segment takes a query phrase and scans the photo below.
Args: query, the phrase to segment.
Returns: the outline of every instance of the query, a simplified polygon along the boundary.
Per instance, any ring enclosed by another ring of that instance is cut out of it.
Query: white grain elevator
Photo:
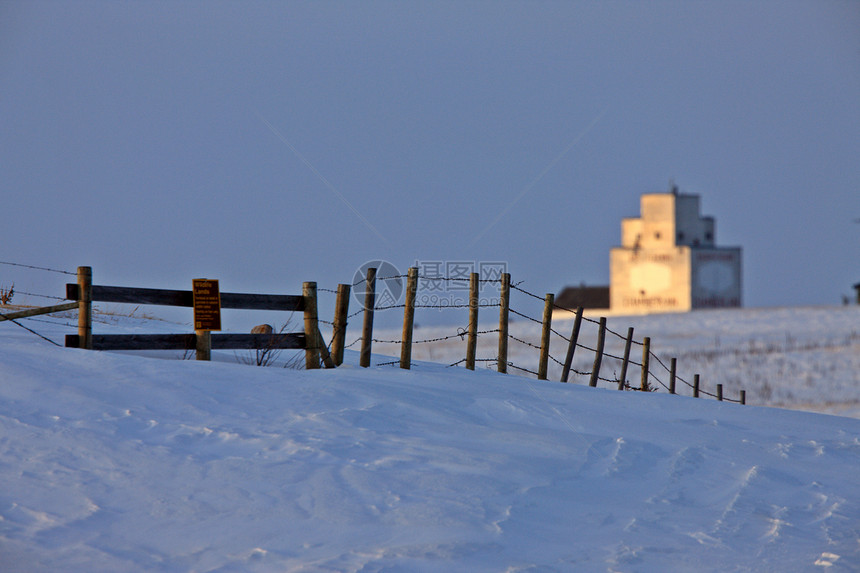
[[[717,247],[715,241],[715,222],[713,217],[701,217],[699,195],[680,193],[674,185],[669,192],[645,194],[641,196],[641,217],[622,219],[621,246],[610,250],[610,305],[612,313],[641,314],[656,312],[681,312],[697,309],[741,306],[741,247]]]

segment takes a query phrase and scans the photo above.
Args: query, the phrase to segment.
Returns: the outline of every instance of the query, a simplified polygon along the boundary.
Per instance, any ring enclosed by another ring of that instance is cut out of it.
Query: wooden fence
[[[368,269],[365,277],[353,285],[341,284],[336,291],[337,297],[332,332],[331,351],[326,345],[319,329],[316,282],[304,282],[302,295],[220,293],[221,308],[268,310],[304,313],[304,328],[303,332],[260,334],[213,333],[200,329],[193,333],[163,334],[104,335],[92,333],[92,302],[106,302],[194,307],[194,295],[192,290],[173,290],[93,285],[91,267],[78,267],[77,284],[66,284],[66,298],[75,302],[8,313],[0,316],[1,321],[78,308],[78,335],[66,335],[65,346],[97,350],[194,350],[198,360],[210,360],[212,349],[305,349],[306,368],[335,367],[343,362],[348,319],[363,313],[364,317],[361,336],[350,345],[361,342],[359,365],[370,367],[373,342],[400,344],[400,360],[392,363],[404,369],[411,368],[412,344],[459,338],[466,339],[465,358],[452,365],[464,363],[466,368],[475,370],[478,336],[498,332],[498,352],[495,358],[480,361],[495,362],[499,373],[505,373],[511,368],[530,373],[542,380],[547,380],[550,359],[561,366],[561,382],[568,382],[577,348],[593,351],[594,357],[591,372],[576,372],[589,378],[589,385],[593,387],[601,381],[616,385],[619,390],[653,391],[652,378],[674,395],[678,381],[689,386],[694,397],[705,395],[724,400],[722,385],[717,384],[715,394],[702,390],[699,373],[689,382],[677,375],[677,359],[671,358],[667,367],[651,350],[651,339],[645,336],[641,342],[634,340],[632,326],[625,337],[608,329],[605,317],[597,321],[583,317],[583,308],[577,308],[569,337],[552,329],[552,311],[558,308],[551,293],[541,297],[513,285],[509,274],[503,273],[499,279],[479,279],[478,273],[471,273],[468,279],[445,277],[420,277],[434,281],[469,281],[468,321],[468,328],[448,337],[422,341],[413,341],[415,309],[431,305],[416,305],[419,275],[417,268],[410,268],[406,275],[381,279],[406,279],[405,302],[383,308],[404,308],[402,338],[396,341],[380,341],[373,338],[374,311],[382,310],[376,306],[377,268]],[[508,360],[508,340],[526,344],[539,352],[537,372],[516,365]],[[541,326],[540,347],[509,334],[509,314],[535,322]],[[544,302],[542,321],[511,309],[510,299],[512,289]],[[478,332],[478,313],[481,306],[499,306],[499,329]],[[478,296],[480,282],[499,283],[499,304],[480,304]],[[598,325],[596,347],[592,349],[578,342],[583,320]],[[350,315],[348,311],[351,286],[365,285],[364,308]],[[613,380],[600,375],[604,356],[621,361],[620,375]],[[609,334],[624,340],[623,356],[613,356],[604,352],[605,337]],[[567,344],[564,363],[549,354],[552,335],[562,338]],[[668,372],[668,384],[656,378],[652,372],[652,358]],[[638,386],[626,380],[629,365],[639,366],[641,375]],[[642,347],[641,362],[636,362],[631,356],[634,344]],[[745,391],[741,389],[739,398],[726,400],[745,404]]]
[[[198,360],[210,360],[212,349],[304,349],[307,369],[319,368],[321,357],[324,366],[332,368],[335,364],[324,343],[318,327],[316,282],[304,282],[302,295],[276,295],[268,294],[220,293],[221,308],[304,312],[304,332],[291,333],[252,334],[218,333],[202,330],[186,334],[155,334],[101,335],[92,333],[92,302],[107,302],[187,307],[193,307],[193,291],[93,285],[91,267],[78,267],[77,284],[66,284],[66,299],[78,301],[78,335],[66,335],[65,346],[95,350],[194,350]]]

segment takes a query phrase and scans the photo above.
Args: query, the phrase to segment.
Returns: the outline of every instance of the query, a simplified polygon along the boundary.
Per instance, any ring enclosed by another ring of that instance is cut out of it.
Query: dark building
[[[578,287],[566,287],[555,297],[555,305],[574,311],[581,306],[585,309],[608,309],[610,306],[610,290],[609,286],[588,286],[582,285]]]

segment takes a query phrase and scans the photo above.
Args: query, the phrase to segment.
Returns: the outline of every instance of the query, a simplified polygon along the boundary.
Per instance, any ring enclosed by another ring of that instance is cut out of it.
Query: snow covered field
[[[626,337],[627,327],[634,327],[634,338],[640,341],[646,336],[651,338],[652,350],[667,366],[671,357],[678,359],[678,375],[691,383],[694,374],[700,374],[703,388],[714,395],[716,384],[723,384],[725,395],[737,399],[741,389],[746,390],[747,404],[778,406],[860,417],[860,306],[715,310],[641,316],[610,316],[607,321],[608,328]],[[462,360],[466,344],[458,337],[449,341],[415,345],[412,358],[450,364]],[[512,340],[509,344],[509,361],[528,370],[537,371],[538,351]],[[540,325],[526,320],[511,323],[510,334],[535,345],[540,346]],[[497,355],[497,334],[489,334],[479,337],[478,357],[489,359]],[[434,339],[458,332],[456,327],[417,329],[415,340]],[[573,365],[574,371],[591,372],[594,354],[578,348]],[[597,325],[583,321],[579,343],[592,348],[596,347]],[[552,336],[550,351],[559,363],[564,361],[568,343],[557,336]],[[619,374],[620,361],[604,359],[601,376],[613,379]],[[619,356],[623,354],[623,340],[607,335],[605,352]],[[573,321],[555,318],[552,329],[566,336],[570,335]],[[653,361],[650,369],[663,384],[668,384],[668,372]],[[480,325],[483,330],[496,328],[497,310],[484,313],[488,320]],[[557,362],[549,361],[549,380],[560,380],[561,367]],[[399,356],[399,345],[375,345],[381,353]],[[640,375],[639,369],[631,366],[626,379],[638,388]],[[399,339],[400,331],[374,333],[378,339]],[[691,389],[678,381],[678,394],[692,396]],[[589,376],[572,376],[570,381],[588,384]],[[641,362],[641,348],[634,347],[631,357]],[[467,318],[465,313],[460,331],[464,331]],[[597,314],[586,317],[597,321]],[[494,369],[496,363],[484,363]],[[666,389],[654,380],[662,392]]]
[[[751,407],[659,393],[645,394],[539,380],[418,362],[410,372],[387,366],[309,371],[172,360],[58,348],[6,321],[0,328],[0,571],[131,571],[858,571],[860,566],[860,419],[757,406],[777,404],[852,413],[860,399],[857,328],[860,310],[853,308],[748,310],[610,319],[610,328],[653,337],[655,352],[677,354],[683,377],[699,371],[708,384],[725,383],[729,393],[746,387]],[[94,328],[98,332],[183,330],[167,323],[117,317]],[[417,346],[412,356],[444,362],[462,359],[464,342],[442,346]],[[24,323],[55,341],[71,331],[60,319]],[[531,368],[537,363],[533,349],[522,347],[511,359]],[[482,355],[492,354],[493,339],[483,337]]]

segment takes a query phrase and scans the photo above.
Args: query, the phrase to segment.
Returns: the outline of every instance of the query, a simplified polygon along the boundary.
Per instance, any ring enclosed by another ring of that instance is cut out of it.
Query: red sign
[[[203,279],[193,279],[193,292],[194,326],[195,330],[221,331],[220,300],[220,294],[217,280]]]

